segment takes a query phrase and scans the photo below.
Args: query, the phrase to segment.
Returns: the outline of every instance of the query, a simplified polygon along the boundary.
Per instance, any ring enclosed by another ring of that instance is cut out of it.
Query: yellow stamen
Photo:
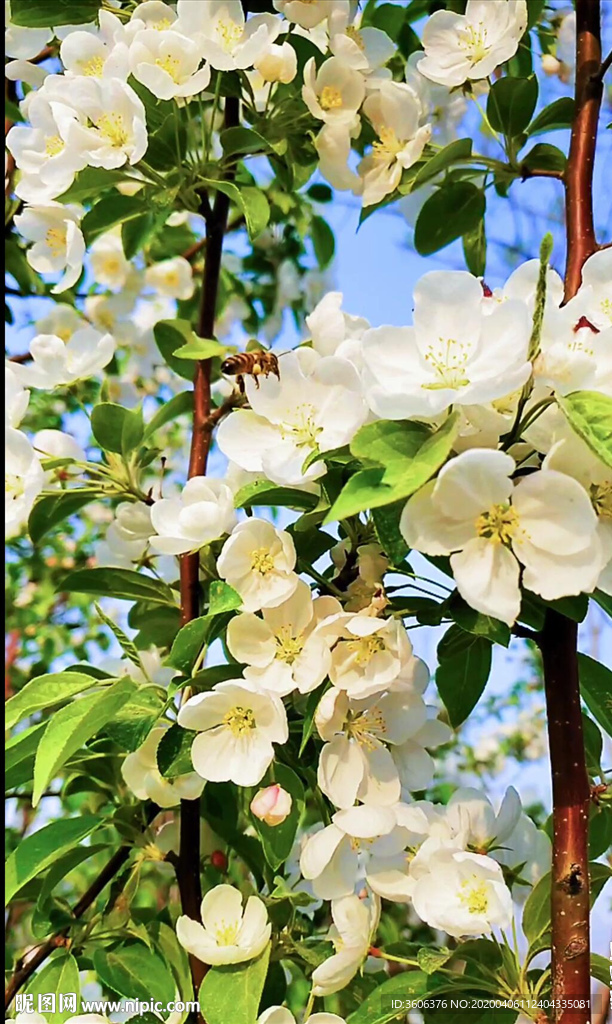
[[[468,908],[469,913],[481,915],[487,912],[489,905],[489,897],[486,882],[476,880],[476,876],[473,876],[473,880],[467,879],[462,882],[461,889],[463,890],[459,895],[459,901]]]
[[[383,126],[378,130],[379,140],[373,143],[373,150],[376,156],[382,157],[386,159],[390,158],[396,158],[403,148],[403,143],[399,141],[394,130]]]
[[[96,55],[86,61],[80,62],[79,69],[82,75],[92,77],[100,77],[103,72],[105,62],[101,55]]]
[[[500,503],[493,506],[476,519],[476,529],[479,536],[497,543],[508,545],[517,531],[519,524],[519,517],[515,510],[507,504]]]
[[[385,650],[385,641],[379,636],[375,634],[348,642],[348,649],[356,654],[355,661],[360,666],[367,665],[373,656],[377,653]]]
[[[123,115],[119,113],[110,113],[102,115],[98,120],[96,127],[109,141],[113,147],[119,148],[125,145],[129,139],[129,135],[124,123]]]
[[[249,708],[244,708],[240,706],[234,706],[225,715],[223,719],[223,724],[229,728],[234,736],[239,737],[248,733],[256,727],[254,712]]]
[[[228,925],[223,921],[215,930],[215,938],[218,946],[226,946],[235,945],[239,929],[239,923],[235,923]]]
[[[340,109],[343,105],[343,100],[341,92],[338,88],[328,85],[323,88],[319,98],[320,106],[325,110]]]
[[[276,657],[280,660],[290,665],[293,664],[296,659],[303,650],[304,642],[303,634],[293,635],[289,626],[285,626],[280,628],[278,632],[275,636],[277,651]]]
[[[167,73],[175,83],[179,83],[179,77],[180,61],[179,59],[168,54],[163,57],[158,57],[155,62],[155,64]]]
[[[252,571],[256,572],[263,576],[267,575],[274,570],[274,561],[267,548],[261,548],[253,551],[251,555],[251,567]]]
[[[48,156],[53,156],[57,155],[63,151],[65,145],[63,139],[58,135],[46,137],[45,144],[45,151]]]
[[[64,228],[54,227],[47,230],[45,238],[46,243],[53,257],[58,257],[65,251],[66,245],[66,229]]]

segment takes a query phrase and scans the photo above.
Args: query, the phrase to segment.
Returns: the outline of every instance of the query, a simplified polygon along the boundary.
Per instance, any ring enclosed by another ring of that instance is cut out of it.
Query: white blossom
[[[125,257],[120,230],[112,230],[101,235],[94,241],[89,250],[89,255],[92,274],[97,283],[117,292],[121,291],[127,283],[133,268],[131,263]],[[96,295],[96,299],[104,297]],[[110,324],[107,329],[112,329]]]
[[[245,680],[218,683],[211,691],[194,695],[179,709],[178,722],[184,728],[198,730],[198,735],[194,740],[191,751],[194,768],[202,778],[212,782],[232,781],[239,786],[255,786],[260,782],[274,757],[273,743],[285,743],[289,735],[286,715],[281,699],[268,691],[257,691]]]
[[[195,772],[183,774],[172,779],[166,779],[160,773],[157,762],[157,749],[170,723],[153,727],[144,743],[135,751],[127,755],[121,766],[121,771],[124,781],[139,800],[151,800],[161,808],[176,807],[182,799],[192,800],[200,797],[205,784],[203,779]]]
[[[406,84],[388,81],[381,83],[379,88],[368,96],[363,105],[363,113],[371,123],[377,136],[370,153],[359,164],[358,172],[363,180],[363,205],[368,206],[378,203],[398,187],[404,170],[410,167],[420,159],[424,148],[431,138],[431,124],[419,126],[421,108],[411,89]]]
[[[274,608],[290,597],[298,586],[298,577],[294,571],[296,554],[292,538],[287,532],[278,530],[265,520],[251,519],[237,525],[223,547],[217,562],[217,569],[221,577],[241,595],[243,610],[253,612],[265,608]]]
[[[261,58],[255,62],[255,74],[259,74],[266,83],[279,82],[286,84],[293,81],[297,73],[297,56],[296,51],[287,40],[280,44],[271,43]]]
[[[176,256],[152,265],[148,267],[145,273],[145,283],[159,294],[165,297],[186,300],[193,295],[195,285],[191,266],[187,260],[181,256]]]
[[[422,43],[425,56],[418,63],[419,71],[434,82],[451,88],[459,86],[465,82],[487,78],[501,64],[513,57],[518,48],[519,42],[527,26],[527,0],[468,0],[464,15],[445,10],[437,11],[426,22],[422,35]]]
[[[176,922],[177,940],[186,950],[204,963],[215,966],[245,962],[258,956],[270,941],[271,929],[265,904],[257,896],[249,896],[243,910],[243,900],[240,891],[232,886],[223,884],[211,889],[205,896],[201,905],[201,924],[182,914]]]
[[[315,996],[324,996],[332,994],[344,988],[353,978],[363,963],[367,955],[380,918],[380,899],[375,895],[363,900],[354,893],[331,901],[331,913],[333,923],[327,935],[334,945],[335,953],[316,968],[312,975],[312,985]]]
[[[246,20],[240,0],[209,0],[205,3],[194,3],[190,0],[178,0],[177,8],[178,18],[176,29],[196,42],[201,54],[213,68],[223,71],[239,70],[251,67],[263,57],[282,29],[282,23],[272,14],[256,15]]]
[[[66,303],[57,302],[52,304],[51,308],[48,313],[35,321],[35,329],[37,334],[49,334],[57,336],[64,342],[68,342],[76,331],[87,326],[87,322],[74,307]]]
[[[5,16],[5,56],[26,60],[36,57],[53,38],[54,33],[52,28],[32,28],[16,25],[11,22],[11,11],[10,0],[5,0],[4,6]]]
[[[331,450],[348,443],[367,417],[367,411],[358,374],[354,366],[345,359],[334,357],[317,358],[317,353],[304,349],[313,358],[312,367],[304,367],[298,353],[289,353],[279,358],[280,381],[271,375],[265,379],[258,378],[259,386],[246,379],[246,390],[251,410],[236,410],[222,422],[217,437],[220,450],[245,470],[262,473],[273,482],[283,485],[300,485],[324,475],[326,470],[324,462],[320,460],[303,470],[304,461],[310,455]]]
[[[348,0],[273,0],[273,6],[278,11],[290,22],[294,23],[305,29],[309,30],[314,28],[330,16],[336,10],[343,12],[348,9]]]
[[[524,302],[508,300],[491,312],[485,306],[485,298],[479,279],[464,271],[434,271],[423,275],[414,290],[415,307],[412,327],[378,327],[365,333],[362,343],[366,397],[373,411],[384,418],[432,417],[438,415],[452,404],[482,404],[505,396],[525,383],[531,372],[531,365],[527,360],[531,324]]]
[[[304,68],[304,84],[302,90],[303,100],[314,117],[327,123],[342,124],[350,126],[356,122],[359,110],[365,98],[365,83],[363,75],[344,64],[340,57],[330,57],[317,70],[314,58],[310,58]]]
[[[252,613],[243,613],[233,618],[228,625],[227,636],[228,648],[237,661],[247,663],[243,676],[258,689],[270,690],[280,696],[284,696],[296,689],[306,694],[321,684],[328,673],[331,664],[330,641],[316,629],[320,621],[341,611],[341,605],[334,598],[320,597],[313,601],[309,586],[299,579],[295,591],[286,601],[275,607],[264,608],[261,619]]]
[[[341,59],[343,63],[365,75],[369,75],[383,67],[396,51],[395,45],[386,32],[372,26],[361,27],[359,17],[351,21],[349,5],[343,5],[332,11],[329,17],[329,47],[333,55]]]
[[[204,477],[194,477],[187,483],[179,496],[157,500],[151,508],[151,523],[155,532],[151,539],[151,547],[160,553],[176,555],[198,550],[232,530],[236,522],[232,492],[222,481]]]
[[[306,318],[306,322],[314,350],[321,356],[338,356],[357,363],[359,348],[358,343],[371,325],[365,318],[346,313],[342,310],[343,296],[341,292],[332,291],[325,294],[318,304]]]
[[[131,44],[129,54],[130,68],[135,78],[143,84],[159,99],[190,98],[206,89],[210,81],[210,68],[207,63],[200,67],[201,59],[201,48],[195,40],[172,30],[161,31],[151,28],[138,33]]]
[[[436,480],[429,483],[409,500],[401,517],[400,530],[409,545],[427,554],[451,554],[451,565],[459,593],[476,610],[512,624],[519,614],[521,599],[519,584],[520,565],[524,566],[522,584],[548,601],[593,589],[602,566],[603,555],[597,533],[597,518],[586,493],[576,480],[552,470],[542,470],[522,477],[515,486],[510,478],[515,469],[514,460],[507,453],[473,448],[444,465]]]
[[[338,689],[347,691],[350,698],[361,698],[379,693],[400,677],[404,679],[420,675],[424,665],[412,655],[412,648],[405,628],[401,620],[379,618],[365,612],[345,615],[338,617],[336,636],[340,637],[333,650],[329,675],[332,682]]]
[[[68,32],[63,40],[60,49],[60,58],[68,76],[77,76],[114,78],[126,81],[130,72],[127,39],[124,27],[118,17],[109,11],[102,9],[98,12],[99,30],[92,31],[79,29]]]
[[[296,1020],[292,1012],[284,1006],[271,1006],[260,1015],[256,1024],[296,1024]],[[333,1013],[323,1012],[310,1015],[308,1019],[309,1024],[346,1024],[346,1020]],[[289,3],[308,3],[310,0],[288,0]],[[275,0],[275,3],[281,3],[285,0]],[[325,3],[327,0],[317,0],[321,3]]]
[[[5,432],[5,537],[10,538],[17,535],[26,523],[35,501],[44,484],[44,473],[38,457],[29,440],[24,433],[11,427],[6,427]]]
[[[61,293],[74,286],[81,274],[85,252],[85,241],[79,225],[83,214],[83,208],[51,202],[44,206],[30,206],[14,218],[16,227],[25,239],[35,244],[26,252],[29,265],[40,274],[56,274],[63,271],[63,275],[60,280],[51,290],[53,294]]]
[[[20,380],[13,371],[10,362],[6,362],[5,367],[5,425],[14,428],[18,428],[25,414],[28,407],[30,396],[30,392],[24,388]]]
[[[87,326],[76,331],[65,344],[61,338],[54,335],[39,335],[30,342],[31,364],[15,365],[15,373],[26,386],[48,390],[94,376],[111,360],[115,350],[115,342],[109,334],[102,335],[92,327]]]
[[[257,818],[272,828],[284,822],[291,812],[292,806],[292,796],[277,783],[257,792],[250,803],[250,811]]]
[[[68,149],[91,166],[109,169],[120,167],[126,163],[135,164],[144,156],[148,143],[144,105],[131,86],[115,78],[78,77],[71,84],[71,100],[74,109],[66,109],[58,119],[60,134]]]

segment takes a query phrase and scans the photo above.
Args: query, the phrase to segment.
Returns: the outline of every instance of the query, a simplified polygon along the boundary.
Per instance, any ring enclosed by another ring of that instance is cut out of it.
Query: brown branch
[[[8,361],[20,364],[24,364],[32,360],[32,356],[30,352],[15,355],[7,356]]]
[[[581,284],[583,263],[597,250],[593,216],[592,185],[599,113],[603,91],[602,79],[598,77],[601,61],[600,14],[600,0],[577,0],[576,86],[575,90],[576,112],[572,128],[570,147],[565,177],[566,197],[567,263],[565,285],[565,302],[575,295]]]
[[[202,207],[206,218],[206,256],[202,286],[202,292],[197,331],[200,337],[213,338],[214,332],[223,245],[231,200],[218,190],[212,209],[206,204]],[[180,825],[180,847],[177,866],[177,876],[183,912],[194,920],[200,920],[201,889],[200,868],[200,823],[199,800],[181,802]],[[197,362],[194,381],[194,415],[188,475],[190,479],[205,474],[215,421],[211,409],[211,359]],[[180,564],[181,621],[183,625],[199,616],[199,557],[198,552],[182,556]],[[190,967],[196,997],[208,967],[190,954]],[[225,108],[225,127],[237,126],[239,120],[239,100],[228,96]],[[230,180],[235,173],[231,166],[227,173]]]
[[[564,179],[564,172],[559,170],[530,168],[523,163],[520,168],[522,181],[534,178],[550,178],[563,181]]]
[[[70,925],[43,942],[24,963],[23,957],[16,965],[15,971],[9,980],[5,992],[5,1010],[9,1007],[14,997],[36,970],[51,954],[55,949],[69,945]],[[75,920],[80,920],[106,886],[118,873],[129,858],[133,849],[133,845],[124,845],[117,850],[73,908],[72,915]],[[155,804],[148,804],[145,811],[146,829],[160,809]]]
[[[606,57],[602,62],[598,70],[593,77],[594,80],[598,80],[602,82],[607,72],[612,65],[612,51],[610,51]]]

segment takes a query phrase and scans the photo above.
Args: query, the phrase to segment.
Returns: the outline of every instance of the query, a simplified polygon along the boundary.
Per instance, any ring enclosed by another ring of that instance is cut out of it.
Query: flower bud
[[[542,69],[545,74],[550,76],[557,75],[561,68],[561,62],[551,54],[547,53],[542,56]]]
[[[221,850],[217,849],[212,852],[210,858],[211,865],[221,872],[226,872],[228,865],[227,855]]]
[[[270,826],[276,826],[280,824],[287,818],[291,811],[292,803],[291,795],[279,785],[275,784],[264,789],[259,790],[251,802],[250,809],[253,815]]]

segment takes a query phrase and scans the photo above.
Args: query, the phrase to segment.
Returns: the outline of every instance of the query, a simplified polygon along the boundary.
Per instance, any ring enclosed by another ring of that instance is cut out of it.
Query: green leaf
[[[403,972],[385,981],[374,990],[348,1019],[346,1024],[387,1024],[398,1017],[398,1009],[392,1005],[395,1000],[407,1000],[411,998],[418,999],[427,993],[430,979],[428,975],[421,971],[412,970],[408,972]]]
[[[238,680],[242,678],[243,670],[246,666],[242,663],[232,662],[234,663],[209,666],[191,678],[190,683],[197,692],[203,692],[212,689],[217,683],[229,680]]]
[[[80,986],[79,969],[76,959],[67,950],[56,950],[42,969],[34,976],[27,989],[27,993],[34,996],[34,1005],[37,1006],[38,995],[55,994],[55,1012],[45,1011],[44,1016],[48,1024],[61,1024],[69,1018],[80,1012]],[[59,996],[75,993],[77,998],[76,1007],[72,1010],[59,1008]]]
[[[211,582],[209,590],[209,615],[213,616],[217,615],[240,608],[242,604],[242,599],[238,592],[228,584],[223,581],[215,580]]]
[[[193,410],[193,391],[183,391],[162,405],[145,427],[143,441],[147,441],[154,433],[168,422],[172,422],[178,417],[185,414],[191,414]]]
[[[193,999],[193,990],[188,957],[185,951],[178,942],[174,929],[162,921],[157,920],[147,923],[147,929],[155,946],[164,962],[170,967],[176,983],[180,999],[184,1001]]]
[[[261,189],[250,186],[239,186],[231,182],[200,178],[200,185],[225,193],[244,215],[250,240],[256,239],[267,226],[270,216],[270,207],[265,194]]]
[[[174,372],[185,379],[193,381],[194,369],[186,360],[175,357],[174,353],[178,348],[193,343],[196,336],[189,322],[181,319],[173,320],[160,320],[153,327],[154,340],[164,360]]]
[[[564,397],[557,395],[556,399],[571,426],[600,460],[612,469],[612,398],[602,393],[593,391],[577,391]]]
[[[58,524],[77,512],[91,502],[96,497],[91,492],[83,493],[78,490],[62,491],[56,494],[44,496],[36,501],[28,520],[28,531],[34,544],[38,544],[43,537]]]
[[[98,12],[102,5],[102,0],[11,0],[11,21],[16,25],[32,28],[44,28],[75,24],[80,24],[97,21]]]
[[[79,843],[102,823],[103,819],[97,816],[80,814],[78,818],[65,818],[54,821],[44,826],[22,840],[6,861],[5,890],[5,906],[9,903],[25,885],[49,867],[64,853]]]
[[[487,102],[487,116],[492,129],[509,137],[515,137],[521,134],[528,126],[536,106],[539,90],[537,78],[532,75],[526,78],[506,76],[494,82],[490,90]]]
[[[134,411],[113,403],[102,402],[93,407],[91,418],[91,426],[94,437],[100,447],[107,451],[120,454],[127,455],[139,446],[143,438],[144,428],[142,409],[139,405]]]
[[[86,593],[126,600],[141,600],[164,605],[175,605],[174,595],[169,586],[162,581],[132,570],[108,567],[97,567],[97,568],[78,570],[70,573],[64,577],[58,587],[58,592],[71,592]]]
[[[157,749],[157,764],[162,777],[171,779],[194,771],[191,753],[194,737],[192,732],[174,724],[164,734]]]
[[[95,610],[98,615],[111,631],[117,640],[127,657],[140,669],[142,669],[142,665],[138,650],[134,644],[127,636],[121,628],[108,616],[104,612],[98,604],[94,603]]]
[[[37,750],[34,769],[34,782],[32,800],[33,806],[37,806],[41,796],[48,784],[72,754],[98,733],[130,698],[136,689],[136,685],[132,679],[123,678],[110,686],[77,700],[63,708],[50,718]]]
[[[541,143],[536,145],[521,159],[521,169],[524,174],[527,171],[533,172],[538,171],[555,171],[561,174],[565,171],[567,163],[567,159],[565,155],[558,147],[545,143]]]
[[[418,950],[417,959],[419,965],[422,971],[426,974],[432,974],[446,963],[455,955],[455,951],[444,948],[437,949],[433,948],[424,947]]]
[[[413,191],[453,164],[469,158],[472,153],[472,140],[468,138],[456,140],[447,145],[427,161],[418,172],[412,184]]]
[[[465,181],[457,181],[444,185],[428,198],[421,209],[415,226],[414,237],[414,245],[420,255],[426,256],[438,251],[456,239],[475,230],[485,215],[486,203],[484,192],[471,182]]]
[[[485,273],[486,267],[487,241],[486,236],[485,222],[484,218],[473,230],[464,235],[462,240],[464,256],[468,269],[474,276],[483,277]]]
[[[5,790],[8,792],[30,781],[33,777],[33,773],[35,754],[38,744],[46,726],[46,722],[41,722],[19,732],[8,739],[5,744]]]
[[[173,643],[166,663],[186,675],[190,674],[194,663],[203,646],[208,643],[215,619],[214,615],[206,615],[197,618],[188,623],[180,629]]]
[[[77,866],[96,854],[103,851],[107,852],[108,848],[106,844],[99,843],[94,845],[78,846],[71,849],[64,855],[56,859],[45,875],[38,896],[37,907],[41,909],[50,897],[55,887]]]
[[[606,666],[584,654],[579,653],[578,657],[581,695],[590,712],[610,737],[612,737],[612,672]]]
[[[441,698],[448,712],[450,724],[456,729],[466,720],[484,692],[490,674],[492,655],[491,642],[483,637],[464,632],[455,626],[451,626],[438,646],[439,667],[436,672],[436,684]]]
[[[492,617],[477,612],[466,603],[460,596],[456,590],[450,597],[446,607],[454,621],[465,631],[483,637],[492,642],[501,644],[505,647],[509,646],[511,636],[510,629],[506,623]]]
[[[203,339],[194,335],[193,341],[181,346],[174,351],[174,358],[194,360],[205,360],[217,357],[224,357],[228,348],[215,340],[211,339]]]
[[[274,763],[274,778],[268,777],[266,783],[262,781],[261,786],[277,783],[291,795],[292,801],[291,812],[283,822],[272,827],[250,814],[251,822],[259,835],[267,862],[273,871],[277,871],[289,856],[293,847],[298,826],[304,806],[304,788],[298,776],[284,764]]]
[[[234,503],[236,508],[240,508],[256,506],[277,507],[284,507],[299,511],[312,509],[317,505],[318,499],[317,495],[300,489],[288,487],[279,487],[266,480],[259,480],[241,487],[235,494]]]
[[[372,509],[372,518],[377,536],[383,550],[389,559],[391,565],[398,566],[405,558],[409,549],[399,529],[399,523],[405,502],[401,500],[381,508]]]
[[[590,953],[590,972],[591,976],[608,988],[611,980],[610,975],[610,960],[600,954]],[[603,1000],[603,995],[601,992],[598,997]],[[595,1006],[592,1011],[595,1011]]]
[[[5,728],[10,729],[25,716],[48,707],[51,707],[91,687],[95,684],[91,676],[78,672],[66,671],[61,673],[47,674],[35,677],[7,702],[5,706]]]
[[[608,804],[603,804],[598,807],[591,805],[591,811],[589,823],[589,858],[594,860],[609,852],[612,847],[612,807]]]
[[[311,235],[315,256],[321,270],[329,266],[335,255],[335,237],[331,228],[325,219],[316,215],[312,217],[311,226]]]
[[[386,467],[360,470],[350,478],[324,520],[324,524],[407,498],[427,482],[445,461],[452,449],[458,427],[457,413],[453,413],[437,431],[424,433],[421,426],[405,422],[383,421],[361,428],[350,446],[354,454],[369,451],[368,458],[388,459]],[[369,426],[376,428],[370,432]]]
[[[588,716],[582,713],[582,724],[585,750],[588,772],[591,778],[595,776],[601,775],[601,759],[603,747],[603,738],[595,722]]]
[[[208,1024],[248,1024],[256,1024],[260,1002],[267,974],[270,952],[269,944],[259,957],[248,962],[219,967],[212,967],[206,975],[199,991],[199,999],[203,1017]]]
[[[164,703],[157,689],[152,686],[143,686],[114,715],[105,725],[104,730],[118,745],[121,749],[130,752],[135,750],[143,743],[163,712]]]
[[[252,154],[265,151],[270,149],[270,145],[264,137],[256,131],[247,127],[237,126],[226,129],[220,133],[220,140],[223,150],[225,156],[230,156],[236,154]]]
[[[175,986],[174,979],[160,957],[140,944],[134,944],[116,947],[111,950],[98,948],[93,954],[93,966],[101,982],[122,997],[149,1002],[152,1000],[159,1001],[164,1005],[174,1000]]]
[[[140,217],[149,212],[149,205],[141,198],[116,193],[98,201],[85,215],[81,223],[81,229],[88,245],[101,235],[117,225],[129,220]]]
[[[545,107],[534,119],[526,129],[526,135],[532,136],[546,132],[560,129],[571,128],[575,115],[575,100],[570,97],[562,97]]]
[[[86,167],[82,171],[78,172],[72,184],[57,200],[63,203],[81,202],[97,196],[113,187],[112,196],[118,195],[114,186],[130,179],[126,169],[120,169],[116,170],[90,167]]]

